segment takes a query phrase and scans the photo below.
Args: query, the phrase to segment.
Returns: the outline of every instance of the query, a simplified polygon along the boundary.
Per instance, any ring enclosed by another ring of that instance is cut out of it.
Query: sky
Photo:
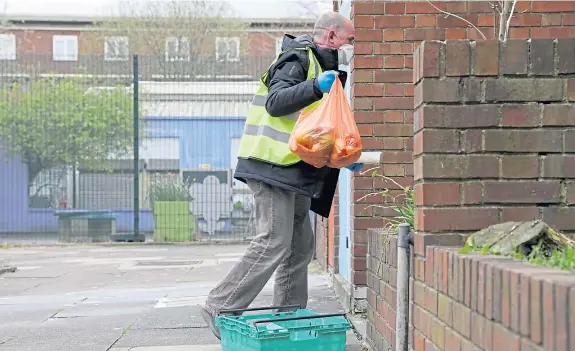
[[[0,0],[0,12],[8,15],[27,16],[72,17],[99,17],[117,14],[120,8],[128,1],[135,2],[141,4],[147,1],[164,2],[170,2],[174,0]],[[229,3],[235,16],[243,18],[260,19],[305,18],[315,18],[319,13],[331,10],[332,0],[223,0],[223,2]],[[175,0],[178,1],[190,1],[188,0]]]

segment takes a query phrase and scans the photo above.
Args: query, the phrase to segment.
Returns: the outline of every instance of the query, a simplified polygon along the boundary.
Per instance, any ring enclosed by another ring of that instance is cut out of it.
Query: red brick
[[[402,84],[386,84],[384,94],[384,96],[392,96],[399,97],[404,96],[404,88]]]
[[[440,28],[459,28],[457,27],[468,28],[469,26],[469,22],[475,25],[477,25],[478,20],[478,16],[475,14],[466,14],[464,15],[458,16],[466,20],[463,20],[453,16],[438,16],[437,26]]]
[[[509,181],[505,182],[497,181],[490,182],[485,182],[484,199],[485,203],[556,203],[560,202],[561,194],[561,185],[559,181]]]
[[[546,130],[486,130],[484,134],[484,139],[485,151],[496,152],[562,152],[562,136],[560,131],[548,129]]]
[[[519,105],[509,104],[505,104],[502,108],[502,125],[509,127],[535,127],[539,125],[539,116],[540,112],[538,104],[525,104]]]
[[[436,40],[445,40],[446,34],[446,29],[421,29],[405,29],[405,40],[410,41]]]
[[[453,323],[454,329],[462,335],[467,338],[471,338],[471,310],[464,306],[458,303],[453,303]]]
[[[525,14],[515,13],[511,19],[510,25],[514,27],[536,27],[541,26],[542,22],[542,16],[539,14]]]
[[[403,165],[390,164],[386,164],[385,166],[384,164],[384,171],[383,175],[390,177],[400,176],[404,176],[406,175],[405,168]]]
[[[508,330],[497,324],[493,324],[493,344],[496,350],[517,351],[521,350],[520,349],[520,341],[519,337]]]
[[[411,55],[414,49],[412,43],[397,43],[394,42],[390,43],[374,43],[374,53],[380,55],[378,54],[387,55]]]
[[[446,40],[459,40],[466,39],[467,37],[467,33],[466,29],[447,29],[446,32]]]
[[[380,98],[374,98],[374,105],[375,109],[392,110],[406,110],[413,106],[413,98],[409,97],[384,97]]]
[[[392,83],[410,83],[412,80],[412,70],[385,70],[381,71],[375,71],[375,82]]]
[[[386,111],[384,112],[383,113],[383,121],[386,123],[401,123],[404,121],[403,118],[403,112],[401,111]]]
[[[418,132],[414,135],[414,154],[418,155],[422,153],[459,153],[459,134],[457,130],[427,129],[425,129]]]
[[[554,333],[555,337],[554,350],[559,351],[570,351],[569,344],[569,311],[567,308],[563,308],[560,306],[569,306],[569,294],[570,288],[562,284],[554,284],[554,305],[555,307],[553,311],[554,319]]]
[[[369,110],[373,109],[373,102],[374,102],[372,98],[356,97],[352,99],[351,100],[351,109],[355,111],[358,110]]]
[[[351,78],[352,82],[352,84],[359,83],[366,83],[373,82],[373,70],[363,70],[357,69],[353,71],[355,72],[354,73]]]
[[[363,125],[359,124],[357,126],[361,136],[373,136],[373,126],[371,125]]]
[[[441,13],[436,9],[438,8],[445,11],[446,9],[446,4],[443,2],[433,2],[434,8],[430,3],[422,2],[406,2],[406,13],[411,14],[432,14]]]
[[[393,16],[379,16],[375,18],[375,28],[410,28],[414,27],[415,23],[415,16],[399,16],[395,15]]]
[[[494,105],[470,105],[466,106],[448,105],[425,105],[416,110],[415,115],[415,119],[416,131],[425,128],[455,128],[460,129],[486,127],[493,127],[499,125],[498,108]],[[504,132],[497,130],[496,132]]]
[[[383,34],[382,30],[378,29],[362,29],[360,28],[356,30],[355,41],[358,42],[381,42],[383,39]]]
[[[570,330],[569,332],[571,336],[570,339],[570,346],[569,350],[574,350],[575,348],[575,337],[572,336],[575,335],[575,289],[571,289],[569,299],[569,322]]]
[[[380,2],[364,2],[358,1],[352,3],[352,15],[370,14],[379,15],[383,13],[384,9],[384,4]]]
[[[353,19],[353,23],[355,28],[374,28],[374,16],[354,16]]]
[[[503,208],[502,211],[501,218],[502,222],[515,221],[530,221],[539,218],[539,209],[536,207],[522,207],[512,206],[514,207]]]
[[[575,204],[575,183],[570,182],[565,185],[566,187],[566,199],[568,204]]]
[[[493,10],[488,2],[484,2],[481,1],[477,2],[470,2],[468,8],[468,12],[473,13],[491,13],[494,11]]]
[[[474,312],[472,312],[471,323],[471,339],[473,343],[477,345],[483,349],[487,350],[491,349],[491,345],[493,336],[493,323],[481,316]]]
[[[389,56],[384,58],[384,68],[404,68],[405,62],[405,61],[404,57],[398,56]]]
[[[386,163],[412,163],[413,159],[413,153],[408,151],[384,151],[383,153],[382,151],[381,159]]]
[[[416,179],[429,179],[440,178],[444,179],[477,178],[497,178],[499,173],[499,162],[496,156],[492,155],[450,155],[427,154],[416,158],[414,164],[416,171]]]
[[[455,205],[459,204],[459,183],[423,183],[415,185],[415,204],[418,206],[428,206],[451,205]]]
[[[437,22],[437,18],[436,15],[417,15],[415,19],[415,27],[435,27]]]
[[[382,112],[374,111],[354,111],[354,116],[356,123],[381,123],[383,120],[383,116]]]
[[[352,86],[353,91],[352,96],[362,96],[367,97],[371,96],[375,97],[384,95],[383,94],[383,85],[379,84],[354,84],[354,86]]]
[[[534,38],[572,38],[574,34],[574,28],[570,27],[545,27],[541,28],[531,28],[531,37]]]
[[[405,3],[399,1],[397,2],[390,2],[385,4],[384,14],[391,14],[396,15],[401,14],[405,14]]]
[[[527,39],[531,37],[531,33],[530,35],[531,29],[529,28],[510,28],[509,34],[509,38],[514,39]]]
[[[554,301],[553,283],[544,281],[543,284],[543,345],[545,349],[550,350],[556,350],[555,345],[556,326],[555,325],[554,315],[556,312]]]
[[[499,43],[496,41],[481,41],[476,43],[475,52],[475,62],[474,73],[479,76],[490,76],[498,74],[499,56]]]
[[[464,230],[480,230],[490,225],[498,223],[499,212],[497,208],[491,207],[482,207],[480,208],[420,208],[416,209],[416,229],[430,232],[460,230]]]
[[[543,109],[543,122],[542,120],[544,126],[571,126],[575,125],[575,104],[551,104],[549,105],[545,105]]]
[[[575,178],[575,155],[550,155],[543,158],[542,171],[542,177],[547,178]]]
[[[483,184],[480,182],[467,182],[462,184],[463,204],[478,204],[482,202],[483,196]]]
[[[482,27],[491,27],[495,25],[496,24],[495,17],[494,15],[490,14],[480,14],[478,15],[477,26]]]
[[[389,150],[400,150],[404,149],[405,142],[405,138],[385,138],[384,143],[383,141],[384,149]]]
[[[542,220],[546,222],[556,230],[566,230],[573,231],[573,218],[575,218],[575,207],[544,207],[543,210]]]
[[[470,56],[471,52],[470,49],[470,45],[468,41],[448,41],[446,44],[445,64],[447,76],[464,76],[470,74]]]
[[[541,344],[543,340],[543,331],[542,327],[543,313],[543,306],[542,299],[543,295],[542,288],[542,283],[538,280],[532,279],[530,286],[530,312],[531,316],[530,321],[530,338],[536,343]]]
[[[544,350],[529,340],[525,339],[521,339],[521,351],[542,351]]]
[[[396,42],[403,41],[404,39],[404,34],[405,34],[403,29],[387,29],[383,30],[383,40],[387,42]]]
[[[383,66],[383,58],[381,57],[359,56],[354,58],[354,67],[357,68],[363,68],[367,69],[372,68],[382,68]]]
[[[574,26],[575,24],[575,14],[566,14],[566,13],[562,15],[563,26]]]
[[[562,22],[562,14],[560,13],[554,13],[552,14],[543,14],[542,17],[541,25],[544,26],[561,26]]]
[[[506,155],[501,157],[501,176],[504,178],[537,178],[539,175],[539,160],[537,156],[518,155],[508,156]]]
[[[460,336],[449,328],[446,328],[445,333],[445,350],[456,351],[460,351],[461,349],[461,343],[462,341]]]
[[[575,2],[569,1],[533,1],[532,6],[532,12],[571,12],[575,11]]]
[[[480,41],[488,40],[497,38],[496,37],[494,28],[489,28],[485,27],[481,29],[481,32],[474,28],[470,28],[466,29],[467,34],[467,38],[471,40]]]
[[[575,79],[572,79],[568,80],[568,97],[569,101],[575,101]]]

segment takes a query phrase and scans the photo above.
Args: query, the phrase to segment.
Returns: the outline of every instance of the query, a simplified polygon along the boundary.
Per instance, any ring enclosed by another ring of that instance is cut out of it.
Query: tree
[[[86,78],[41,78],[30,81],[27,86],[15,84],[0,91],[0,146],[6,150],[9,155],[21,155],[28,168],[28,181],[31,185],[41,171],[75,164],[79,164],[89,169],[101,169],[110,155],[120,156],[131,152],[133,139],[133,102],[132,93],[125,87],[91,90]]]

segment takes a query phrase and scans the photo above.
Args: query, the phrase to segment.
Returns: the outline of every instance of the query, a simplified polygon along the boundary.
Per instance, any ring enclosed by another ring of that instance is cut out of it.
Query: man
[[[348,65],[352,54],[355,30],[350,20],[335,12],[330,12],[322,15],[315,24],[313,35],[303,35],[296,38],[287,34],[283,39],[282,52],[262,77],[260,88],[254,97],[247,119],[238,154],[238,161],[235,178],[247,183],[254,194],[256,206],[256,237],[240,261],[210,293],[202,312],[203,317],[215,335],[220,338],[214,319],[219,311],[225,309],[245,309],[251,304],[277,269],[274,290],[274,306],[285,306],[296,305],[306,308],[308,299],[308,266],[313,258],[315,242],[309,216],[310,209],[326,218],[329,214],[340,170],[327,167],[318,169],[302,161],[289,150],[288,139],[301,110],[315,107],[330,89],[338,74],[344,85],[347,77],[345,72],[337,72],[338,64]],[[362,166],[357,164],[347,168],[356,171]]]

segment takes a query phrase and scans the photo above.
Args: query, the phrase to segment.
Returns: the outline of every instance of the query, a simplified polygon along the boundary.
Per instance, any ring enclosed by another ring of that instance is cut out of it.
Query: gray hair
[[[329,29],[333,29],[337,32],[343,29],[347,20],[347,18],[337,12],[326,12],[319,17],[315,24],[313,32],[313,36],[316,40],[322,37],[325,30]]]

